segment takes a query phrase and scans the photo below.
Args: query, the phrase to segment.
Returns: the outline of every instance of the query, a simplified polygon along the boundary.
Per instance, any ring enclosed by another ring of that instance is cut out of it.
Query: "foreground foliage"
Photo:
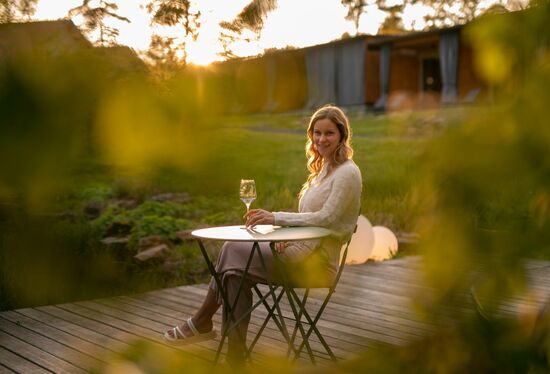
[[[542,2],[532,10],[497,18],[482,19],[471,27],[470,34],[479,50],[479,69],[495,89],[495,104],[486,110],[475,109],[459,124],[449,127],[429,143],[420,158],[422,167],[421,176],[413,194],[418,208],[418,226],[422,239],[418,246],[424,263],[424,282],[431,291],[427,294],[418,295],[416,308],[439,327],[431,335],[403,347],[383,347],[365,352],[355,359],[345,361],[324,371],[348,373],[379,372],[385,373],[418,372],[448,373],[453,372],[547,372],[550,368],[550,300],[538,300],[536,291],[529,288],[525,273],[525,260],[534,256],[547,257],[550,250],[550,189],[549,168],[550,130],[548,126],[550,94],[550,3]],[[512,316],[502,313],[501,307],[511,297],[523,297],[537,301],[539,306],[525,309]],[[128,354],[123,359],[144,368],[149,364],[138,359],[136,355]],[[206,366],[194,362],[186,366],[197,372],[205,371]],[[277,361],[264,370],[278,369],[285,363]],[[471,296],[476,302],[464,308]],[[231,370],[220,366],[219,371]]]
[[[143,235],[163,233],[176,242],[173,231],[203,224],[238,224],[244,210],[236,195],[239,178],[256,178],[259,195],[257,206],[279,210],[295,208],[295,197],[305,176],[303,150],[306,115],[237,117],[221,116],[222,95],[194,96],[198,83],[190,77],[182,77],[154,89],[143,79],[130,79],[114,84],[100,79],[102,71],[96,65],[98,80],[79,75],[83,63],[42,65],[34,76],[28,60],[8,66],[12,74],[4,75],[0,92],[2,122],[11,125],[0,128],[0,156],[7,161],[17,155],[18,163],[1,163],[0,195],[2,199],[0,253],[2,302],[14,305],[53,303],[67,296],[84,298],[123,290],[122,285],[134,284],[134,291],[160,284],[147,278],[148,270],[126,262],[117,262],[109,251],[97,246],[111,224],[124,221],[130,225],[130,251]],[[364,175],[363,213],[375,224],[384,224],[397,231],[419,231],[422,239],[415,250],[423,254],[424,281],[430,294],[417,296],[417,309],[441,327],[431,335],[408,346],[365,352],[356,360],[344,362],[329,371],[424,372],[547,372],[550,359],[549,308],[531,308],[512,318],[504,318],[499,307],[510,297],[536,298],[526,283],[524,259],[550,256],[550,202],[550,129],[548,125],[550,94],[550,4],[542,2],[529,11],[478,20],[469,31],[479,57],[478,68],[493,88],[494,104],[452,117],[430,134],[410,134],[414,116],[366,118],[353,114],[356,160]],[[185,357],[160,352],[144,343],[125,352],[112,363],[151,372],[165,372],[183,368],[198,372],[210,369]],[[164,192],[188,192],[190,203],[154,203],[151,197]],[[84,217],[83,208],[93,200],[103,207],[98,218]],[[193,272],[199,266],[181,242],[181,255]],[[469,308],[451,308],[473,294],[480,303]],[[115,202],[126,197],[138,201],[134,208],[122,208]],[[287,364],[276,361],[265,370],[287,368]],[[71,110],[59,111],[60,103],[71,102]],[[60,77],[54,88],[45,76]]]

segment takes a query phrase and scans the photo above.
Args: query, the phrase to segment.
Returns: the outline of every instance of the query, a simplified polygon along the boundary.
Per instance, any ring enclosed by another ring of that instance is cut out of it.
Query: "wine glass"
[[[256,198],[256,191],[255,182],[254,180],[242,179],[240,185],[240,198],[246,206],[247,210],[247,214],[248,212],[251,204]]]

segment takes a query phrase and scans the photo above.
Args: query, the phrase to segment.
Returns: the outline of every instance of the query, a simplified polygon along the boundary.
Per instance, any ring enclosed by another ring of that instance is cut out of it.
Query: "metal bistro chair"
[[[280,331],[288,344],[287,357],[289,357],[292,351],[294,354],[293,361],[299,358],[305,347],[312,363],[316,364],[315,356],[309,342],[309,338],[313,332],[324,348],[331,360],[337,361],[336,357],[317,327],[317,324],[323,313],[331,297],[335,290],[344,269],[348,251],[352,238],[350,237],[341,253],[337,274],[332,282],[327,286],[319,286],[305,287],[295,286],[288,282],[288,276],[283,268],[280,259],[278,262],[283,276],[283,280],[282,284],[268,284],[270,290],[264,294],[256,285],[253,287],[259,299],[256,305],[262,303],[268,311],[268,314],[248,349],[247,356],[249,356],[270,319],[274,321]],[[311,288],[327,288],[327,293],[321,305],[313,317],[308,312],[306,306]],[[285,292],[294,316],[295,317],[285,317],[281,312],[279,304]],[[292,334],[290,336],[286,327],[285,319],[289,319],[295,322]],[[301,344],[296,348],[295,343],[297,336],[299,330],[302,340]],[[296,289],[305,289],[302,298],[297,294]],[[270,305],[267,300],[271,294],[273,298],[273,305]],[[271,250],[275,252],[274,243],[271,243]],[[353,234],[358,229],[356,224]],[[274,253],[275,258],[279,258]],[[304,329],[305,324],[308,328]]]

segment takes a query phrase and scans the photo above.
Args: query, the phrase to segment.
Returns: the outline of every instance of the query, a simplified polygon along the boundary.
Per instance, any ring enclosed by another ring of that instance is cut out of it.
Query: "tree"
[[[174,45],[175,37],[163,37],[155,34],[151,36],[150,47],[146,54],[156,65],[160,64],[173,66],[177,65],[177,60],[176,49]]]
[[[373,5],[378,2],[375,0],[341,0],[342,5],[346,6],[348,9],[348,13],[345,18],[348,20],[353,21],[356,30],[356,34],[360,33],[359,32],[359,24],[361,16],[365,12],[365,8],[369,5]]]
[[[191,1],[187,0],[151,0],[147,5],[147,11],[153,16],[151,22],[153,24],[172,27],[181,24],[183,28],[183,37],[181,43],[172,47],[174,41],[169,38],[162,38],[157,35],[156,38],[152,38],[151,44],[152,54],[159,53],[163,50],[171,53],[174,48],[182,53],[181,60],[185,66],[187,59],[187,43],[197,40],[199,33],[201,11],[193,12]],[[165,58],[173,58],[169,56]]]
[[[402,14],[406,7],[410,5],[421,4],[431,7],[434,12],[424,17],[426,24],[425,29],[429,29],[447,27],[459,24],[463,24],[471,21],[480,14],[480,6],[484,3],[480,0],[464,0],[460,1],[444,0],[402,0],[399,4],[395,1],[379,0],[341,0],[342,4],[347,7],[348,11],[346,19],[354,22],[357,34],[361,17],[365,12],[367,7],[375,5],[381,10],[387,13],[387,17],[381,27],[382,32],[391,34],[404,31],[402,19]],[[504,6],[505,0],[500,0],[499,3],[492,6],[495,10],[497,5],[502,9],[521,9],[523,6],[521,0],[514,0],[506,2],[506,7]]]
[[[346,6],[348,10],[348,14],[344,17],[348,20],[353,21],[357,35],[359,32],[359,24],[361,16],[365,13],[367,7],[376,5],[379,9],[387,13],[387,16],[384,22],[381,26],[379,32],[386,34],[394,34],[403,31],[403,23],[400,15],[407,3],[414,3],[419,1],[417,0],[403,0],[402,4],[396,4],[393,0],[389,6],[386,0],[341,0],[342,5]]]
[[[84,19],[84,31],[88,34],[92,34],[95,30],[99,30],[99,35],[97,41],[98,44],[104,46],[116,44],[116,39],[120,33],[117,28],[107,25],[106,19],[111,18],[130,23],[131,21],[127,18],[114,13],[118,10],[118,6],[114,3],[110,3],[104,0],[100,0],[98,6],[94,7],[90,5],[91,0],[83,0],[83,2],[80,6],[70,9],[68,14],[70,18],[76,15],[81,15]]]
[[[231,22],[223,21],[219,23],[222,30],[218,39],[222,46],[223,52],[219,53],[220,56],[226,59],[229,59],[237,57],[233,51],[231,45],[238,40],[242,38],[242,30]],[[246,41],[251,41],[247,37]]]
[[[424,0],[425,4],[431,7],[434,11],[433,15],[429,15],[425,17],[428,29],[446,27],[458,24],[463,24],[472,21],[478,14],[479,6],[483,1],[478,0],[450,1],[452,0]]]
[[[15,0],[0,0],[0,20],[2,23],[6,23],[11,22],[15,19]]]
[[[254,37],[257,41],[260,37],[267,14],[277,8],[277,0],[252,0],[249,4],[245,6],[235,19],[228,21],[223,21],[219,24],[223,30],[219,38],[224,50],[220,55],[226,58],[236,57],[230,46],[237,40],[243,40],[249,43]],[[248,31],[253,33],[253,36],[248,36],[244,34]]]
[[[145,54],[154,65],[150,71],[157,80],[161,82],[166,81],[172,77],[173,77],[180,65],[180,61],[177,55],[177,46],[174,37],[165,37],[158,35],[152,34],[149,49]]]
[[[425,29],[433,29],[453,26],[459,24],[464,24],[470,22],[475,18],[480,15],[482,6],[484,2],[480,0],[464,0],[460,1],[444,0],[404,0],[404,6],[419,3],[429,6],[433,9],[433,13],[424,17],[426,24]],[[508,8],[512,9],[516,9],[520,6],[518,1],[509,1],[499,0],[499,2],[492,5],[493,10],[497,8],[504,9]]]
[[[6,23],[16,21],[22,18],[21,16],[26,17],[28,20],[35,13],[38,0],[0,0],[0,23]]]
[[[232,22],[240,30],[248,29],[254,32],[259,36],[264,25],[267,14],[277,7],[277,0],[252,0],[239,14]]]
[[[39,0],[20,0],[19,2],[19,6],[18,7],[20,12],[24,17],[25,15],[28,21],[32,15],[36,12],[36,5],[38,1]]]
[[[378,6],[380,9],[388,14],[386,17],[379,30],[379,34],[396,34],[403,33],[405,30],[402,19],[401,15],[403,11],[405,5],[397,5],[387,6],[384,4],[382,4],[386,2],[379,2]]]

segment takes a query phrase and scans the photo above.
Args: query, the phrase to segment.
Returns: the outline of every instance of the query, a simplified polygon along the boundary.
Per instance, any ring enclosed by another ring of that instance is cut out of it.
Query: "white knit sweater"
[[[318,247],[326,253],[332,270],[336,271],[341,247],[351,236],[356,225],[360,207],[362,184],[362,179],[360,170],[352,160],[348,160],[331,171],[328,175],[325,167],[302,196],[299,202],[299,213],[274,212],[275,224],[285,226],[320,226],[332,230],[332,235],[324,239],[299,242],[291,242],[285,250],[282,259],[288,261],[298,261],[303,259]]]

